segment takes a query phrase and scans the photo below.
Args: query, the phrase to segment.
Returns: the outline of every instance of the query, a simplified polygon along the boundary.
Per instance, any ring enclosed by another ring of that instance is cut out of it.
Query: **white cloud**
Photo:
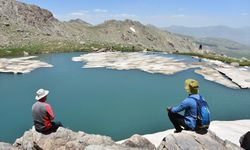
[[[107,13],[109,11],[105,9],[94,9],[93,12],[100,13]]]
[[[182,18],[187,16],[183,14],[175,14],[177,15],[172,15],[169,17],[174,18]]]
[[[176,10],[180,11],[184,11],[184,8],[179,8]]]
[[[72,12],[66,15],[75,16],[83,16],[89,13],[90,12],[86,10],[82,10],[80,11]]]
[[[119,14],[115,14],[109,15],[112,17],[121,18],[125,18],[130,19],[136,17],[136,15],[130,14],[123,13]]]
[[[240,14],[242,16],[248,16],[250,14],[245,12]]]

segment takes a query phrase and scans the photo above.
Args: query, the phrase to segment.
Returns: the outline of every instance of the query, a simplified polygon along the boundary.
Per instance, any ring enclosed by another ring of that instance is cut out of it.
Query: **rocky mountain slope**
[[[157,148],[157,150],[186,150],[190,149],[194,150],[198,150],[202,149],[207,150],[240,150],[241,148],[234,144],[226,140],[224,141],[217,137],[214,133],[210,132],[204,135],[193,132],[185,131],[187,132],[183,132],[180,134],[171,134],[167,136],[163,139],[161,143]]]
[[[218,38],[195,38],[194,41],[198,44],[202,44],[203,46],[203,48],[212,50],[217,53],[219,54],[223,54],[229,56],[239,58],[246,57],[244,58],[250,59],[250,47],[230,40]]]
[[[233,41],[232,38],[228,37],[224,34],[224,30],[220,31],[219,30],[220,28],[217,29],[216,27],[212,28],[211,26],[211,31],[206,28],[188,28],[176,26],[172,26],[168,28],[164,28],[164,30],[170,31],[178,35],[178,36],[185,37],[193,41],[198,45],[202,44],[203,45],[203,49],[209,49],[209,50],[221,55],[226,55],[231,57],[240,58],[244,57],[248,59],[250,59],[250,46],[248,45]],[[247,32],[243,33],[250,36],[250,32],[249,34],[246,27],[246,31]],[[236,35],[241,33],[235,33]],[[218,35],[217,34],[217,33],[222,33]],[[213,32],[210,34],[208,33]]]
[[[197,49],[197,46],[190,39],[173,34],[169,32],[165,32],[153,26],[146,26],[136,21],[128,20],[122,21],[110,20],[96,26],[93,26],[81,20],[73,20],[66,22],[61,22],[56,19],[51,12],[34,5],[30,5],[13,0],[0,0],[0,47],[2,50],[2,54],[14,53],[11,51],[13,47],[19,49],[23,47],[31,53],[40,53],[39,49],[45,51],[51,51],[60,49],[71,50],[82,50],[86,49],[91,50],[95,50],[103,48],[107,49],[136,50],[141,50],[146,49],[164,51],[192,51]],[[3,52],[3,50],[8,50],[7,52]]]
[[[33,129],[26,131],[22,137],[16,140],[13,145],[6,143],[0,143],[0,149],[9,150],[30,150],[34,149],[38,150],[57,149],[62,150],[67,149],[76,150],[101,150],[99,149],[106,150],[152,150],[157,149],[162,150],[169,149],[173,150],[186,149],[211,149],[218,150],[216,149],[225,150],[237,150],[242,148],[226,140],[224,141],[218,137],[213,133],[209,131],[208,133],[203,135],[188,131],[184,131],[180,133],[176,134],[170,134],[163,138],[161,144],[157,148],[147,139],[139,135],[134,135],[125,141],[123,143],[119,144],[113,141],[110,137],[98,135],[93,135],[82,132],[74,132],[71,130],[64,128],[59,128],[57,132],[48,135],[44,135],[37,132]]]

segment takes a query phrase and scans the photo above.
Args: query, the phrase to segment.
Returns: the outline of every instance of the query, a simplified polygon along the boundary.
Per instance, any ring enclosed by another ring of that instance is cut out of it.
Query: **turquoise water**
[[[135,134],[147,134],[165,130],[173,127],[169,122],[165,108],[171,105],[176,105],[183,100],[186,96],[183,86],[183,81],[187,78],[194,78],[200,81],[201,93],[209,103],[213,120],[221,120],[250,119],[250,113],[249,109],[250,103],[250,90],[236,90],[230,89],[218,84],[204,80],[202,76],[196,74],[191,70],[184,71],[173,75],[150,74],[138,70],[120,71],[102,68],[96,69],[82,69],[83,62],[72,62],[71,57],[78,56],[82,53],[66,53],[64,54],[52,54],[40,56],[40,59],[54,65],[54,68],[42,68],[35,70],[31,73],[22,75],[0,74],[0,85],[1,97],[0,114],[1,118],[0,133],[0,141],[9,142],[13,143],[15,139],[23,135],[24,132],[32,127],[31,105],[35,102],[35,91],[40,88],[45,88],[51,90],[47,100],[52,106],[57,120],[59,120],[67,127],[75,131],[81,130],[89,133],[98,134],[102,134],[110,136],[115,140],[123,139]],[[176,56],[172,55],[172,57],[177,57],[186,61],[193,61],[192,57],[182,56]]]

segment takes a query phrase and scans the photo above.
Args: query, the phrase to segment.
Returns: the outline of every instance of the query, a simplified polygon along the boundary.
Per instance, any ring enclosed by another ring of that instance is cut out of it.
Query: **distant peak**
[[[67,22],[74,23],[79,23],[87,25],[92,26],[91,24],[85,21],[82,21],[84,20],[77,18],[79,19],[72,19]]]

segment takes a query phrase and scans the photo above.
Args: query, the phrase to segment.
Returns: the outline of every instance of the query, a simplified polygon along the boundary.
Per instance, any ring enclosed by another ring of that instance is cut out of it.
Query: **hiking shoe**
[[[183,130],[181,129],[179,130],[175,130],[174,133],[179,133]]]

